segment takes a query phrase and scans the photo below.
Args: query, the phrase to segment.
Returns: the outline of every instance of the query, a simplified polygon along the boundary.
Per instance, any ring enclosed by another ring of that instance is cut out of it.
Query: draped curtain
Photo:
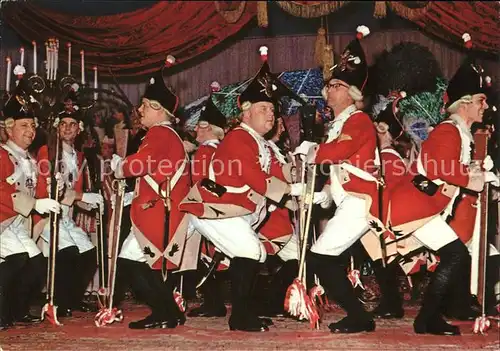
[[[30,2],[4,4],[3,20],[7,24],[24,39],[30,42],[36,40],[40,48],[49,37],[56,37],[60,42],[60,60],[67,63],[67,50],[64,46],[67,42],[71,42],[75,63],[79,65],[79,49],[85,49],[85,62],[90,66],[109,67],[119,76],[139,76],[156,71],[168,54],[175,56],[179,64],[205,52],[240,31],[256,14],[256,5],[252,2],[238,2],[237,6],[223,2],[191,1],[160,1],[148,8],[115,15],[101,16],[76,16],[45,9]],[[108,75],[107,69],[99,73],[104,76]]]
[[[475,49],[490,52],[497,54],[500,49],[500,30],[498,22],[500,11],[500,2],[496,1],[374,1],[374,17],[381,18],[385,17],[388,7],[397,14],[409,20],[421,27],[423,31],[449,42],[462,45],[462,34],[468,32],[473,39]],[[285,11],[295,16],[306,18],[311,18],[325,16],[338,10],[348,5],[349,1],[277,1],[276,3]]]

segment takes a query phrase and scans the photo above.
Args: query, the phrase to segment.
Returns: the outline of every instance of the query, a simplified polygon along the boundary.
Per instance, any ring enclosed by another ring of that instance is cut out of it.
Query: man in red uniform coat
[[[340,255],[350,247],[372,227],[382,230],[378,220],[377,170],[376,163],[378,155],[375,129],[369,116],[356,108],[355,102],[363,99],[362,93],[367,79],[367,64],[359,39],[368,34],[369,30],[364,26],[358,26],[358,37],[346,47],[338,64],[334,66],[332,78],[325,84],[323,93],[327,104],[332,110],[335,117],[326,142],[319,145],[304,142],[296,149],[295,154],[306,154],[308,164],[331,164],[330,176],[332,197],[337,206],[335,214],[330,220],[309,253],[307,262],[312,270],[319,278],[327,293],[346,310],[348,316],[338,322],[329,324],[330,330],[335,333],[351,333],[375,330],[375,324],[353,292],[352,286],[346,275],[346,260]]]
[[[55,299],[58,306],[58,317],[68,317],[72,315],[72,310],[77,309],[84,312],[96,311],[96,308],[82,301],[88,284],[96,269],[97,255],[95,246],[91,242],[89,234],[77,225],[74,220],[75,205],[87,210],[95,209],[99,204],[103,206],[103,197],[97,193],[88,192],[84,191],[84,182],[88,177],[88,171],[87,162],[83,153],[75,148],[75,141],[78,135],[84,130],[83,115],[77,104],[72,108],[67,108],[59,114],[54,123],[57,135],[61,142],[61,178],[65,188],[64,196],[61,200],[61,216],[59,220],[58,247],[56,262]],[[50,175],[48,145],[41,147],[38,153],[38,158],[41,163],[40,169],[48,180]],[[46,258],[49,254],[50,232],[50,223],[46,220],[46,224],[38,242],[43,248],[43,252]],[[71,101],[76,102],[75,97]]]
[[[220,142],[224,137],[225,130],[227,123],[226,118],[215,105],[211,95],[202,110],[200,116],[198,123],[195,129],[196,133],[196,140],[200,145],[192,157],[191,162],[192,171],[191,175],[192,183],[194,184],[209,176],[209,167],[213,156]],[[220,281],[216,276],[216,272],[213,272],[206,280],[201,288],[203,295],[203,301],[202,305],[189,311],[187,315],[190,317],[224,317],[227,312],[224,304]],[[206,261],[210,262],[214,255],[215,247],[205,238],[206,243],[201,245],[201,251],[202,261]],[[199,233],[192,233],[199,236]]]
[[[39,174],[36,160],[29,155],[28,148],[35,138],[36,120],[34,106],[29,95],[18,86],[6,103],[3,110],[6,131],[8,138],[5,144],[0,145],[0,196],[1,200],[0,209],[0,330],[6,329],[15,322],[28,323],[40,321],[39,317],[32,316],[29,312],[31,298],[40,292],[46,271],[46,264],[42,254],[32,237],[31,228],[32,223],[40,231],[37,220],[32,214],[33,210],[43,215],[52,212],[59,212],[61,206],[57,202],[44,196],[46,189],[40,189],[45,185],[39,181]]]
[[[129,327],[133,329],[166,328],[175,328],[179,323],[183,325],[185,318],[174,301],[172,279],[168,279],[167,270],[178,270],[181,266],[184,253],[188,221],[186,215],[178,210],[177,205],[186,195],[189,190],[190,182],[188,159],[181,139],[171,126],[178,103],[178,97],[165,85],[162,74],[163,67],[150,81],[142,100],[139,110],[142,125],[148,130],[137,152],[123,159],[114,154],[111,165],[117,179],[124,178],[136,178],[136,185],[131,206],[131,214],[132,228],[122,247],[119,257],[128,264],[132,277],[132,287],[142,290],[139,294],[151,308],[152,314],[142,320],[129,323]]]
[[[270,150],[264,135],[271,130],[275,121],[275,99],[279,84],[271,74],[267,61],[238,99],[242,110],[242,123],[228,134],[215,152],[209,170],[209,176],[195,184],[181,205],[180,209],[196,216],[192,220],[197,230],[208,239],[223,253],[231,259],[230,269],[232,297],[232,311],[229,323],[230,330],[257,331],[265,331],[269,328],[259,319],[251,308],[252,289],[259,269],[259,262],[264,262],[266,257],[265,248],[261,243],[255,230],[266,216],[266,204],[268,200],[285,204],[287,194],[298,195],[301,190],[301,184],[288,184],[290,177],[290,165],[284,166],[272,161]]]
[[[443,318],[441,314],[444,299],[454,280],[459,279],[461,272],[471,264],[467,249],[455,232],[445,221],[441,214],[450,214],[461,187],[476,192],[482,191],[487,174],[481,169],[481,165],[471,163],[471,144],[473,140],[469,127],[474,123],[482,121],[484,110],[488,108],[483,83],[483,69],[468,56],[449,83],[446,93],[447,111],[452,115],[434,129],[422,146],[419,156],[411,167],[414,177],[411,183],[400,183],[391,195],[389,223],[394,233],[405,234],[410,233],[431,250],[437,251],[440,261],[425,294],[421,309],[414,323],[414,332],[447,335],[460,335],[459,327],[448,324]],[[412,206],[407,206],[410,198]]]

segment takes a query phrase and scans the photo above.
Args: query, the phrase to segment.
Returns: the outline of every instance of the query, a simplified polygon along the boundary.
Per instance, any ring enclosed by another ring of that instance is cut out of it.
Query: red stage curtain
[[[85,49],[85,58],[87,66],[111,67],[116,74],[122,76],[139,76],[158,70],[167,54],[175,56],[178,63],[184,62],[208,50],[239,31],[256,15],[256,5],[252,2],[247,2],[240,18],[232,24],[228,23],[217,10],[214,2],[194,1],[161,1],[148,8],[122,14],[105,16],[75,16],[47,10],[28,2],[22,3],[6,3],[3,12],[3,20],[26,41],[36,40],[39,47],[43,48],[43,43],[50,37],[57,37],[60,42],[60,60],[67,61],[67,49],[62,46],[71,41],[75,64],[79,65],[79,49]],[[100,70],[100,75],[108,75],[107,70]]]
[[[463,33],[468,32],[472,37],[474,49],[496,53],[500,50],[500,29],[498,23],[500,5],[498,1],[395,1],[374,1],[374,17],[379,18],[384,18],[388,7],[392,9],[395,13],[419,25],[423,31],[452,43],[462,46],[463,42],[461,38]],[[335,12],[342,7],[349,5],[349,1],[277,1],[276,3],[285,11],[297,17],[310,18],[324,16]]]
[[[462,34],[466,32],[471,35],[474,49],[491,52],[497,54],[500,49],[500,30],[498,22],[500,10],[500,5],[498,1],[432,1],[426,12],[422,17],[414,19],[408,18],[420,26],[425,31],[449,42],[461,45],[463,45]]]

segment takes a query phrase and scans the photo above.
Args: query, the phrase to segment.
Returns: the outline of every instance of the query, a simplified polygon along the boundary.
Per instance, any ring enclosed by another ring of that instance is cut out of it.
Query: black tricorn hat
[[[351,86],[354,86],[362,92],[366,84],[368,77],[368,67],[364,51],[360,43],[361,39],[367,36],[370,32],[368,27],[362,25],[357,27],[357,33],[356,38],[349,43],[344,50],[337,64],[332,67],[332,76],[328,81],[332,79],[337,79],[345,82]]]
[[[308,104],[304,100],[278,79],[276,75],[271,72],[267,59],[268,57],[268,48],[264,46],[259,48],[261,58],[264,62],[256,75],[253,77],[251,82],[238,98],[238,104],[240,107],[246,102],[254,103],[259,102],[270,102],[277,105],[279,99],[286,96],[290,97],[304,105]]]
[[[212,95],[210,95],[206,103],[202,109],[199,119],[199,121],[205,121],[211,124],[219,127],[225,129],[227,125],[227,121],[225,116],[215,105],[212,99]]]
[[[84,121],[84,113],[82,113],[81,109],[79,109],[77,105],[76,105],[72,111],[64,110],[59,113],[58,116],[59,119],[67,118],[71,118],[77,121]]]
[[[481,93],[487,93],[483,67],[476,63],[474,52],[469,51],[469,53],[453,76],[449,81],[445,96],[445,102],[447,107],[448,107],[460,99],[465,96],[470,96]],[[464,33],[462,37],[464,39],[465,45],[469,50],[472,46],[472,41],[470,36],[468,33]]]
[[[29,118],[36,118],[36,113],[35,109],[37,106],[38,102],[33,96],[27,87],[25,83],[23,78],[15,89],[12,94],[6,102],[3,108],[3,118],[6,119],[11,118],[15,120]]]
[[[154,100],[160,103],[162,107],[169,111],[170,113],[174,114],[177,109],[179,103],[179,99],[165,84],[163,77],[163,70],[167,67],[171,66],[175,63],[175,59],[172,55],[168,55],[163,66],[150,80],[143,97],[149,100]]]

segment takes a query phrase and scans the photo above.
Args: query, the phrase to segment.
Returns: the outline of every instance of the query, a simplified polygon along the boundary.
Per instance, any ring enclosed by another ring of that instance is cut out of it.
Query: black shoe
[[[261,319],[257,318],[246,318],[242,320],[236,320],[229,318],[229,327],[232,332],[237,330],[241,331],[254,332],[262,332],[269,331],[268,327]]]
[[[12,320],[11,319],[1,318],[0,319],[0,331],[3,330],[5,330],[11,327],[13,327],[14,324]]]
[[[452,325],[448,324],[445,320],[440,317],[427,321],[422,320],[417,317],[414,323],[414,329],[415,333],[420,334],[448,335],[452,336],[453,335],[461,335],[459,327]]]
[[[38,316],[32,315],[29,313],[23,316],[24,317],[16,318],[15,321],[17,323],[24,323],[28,324],[33,323],[39,323],[43,320],[40,319],[42,318]]]
[[[163,318],[159,318],[152,315],[148,315],[145,319],[137,321],[131,322],[129,324],[129,329],[152,329],[159,328],[163,329],[168,328],[175,328],[179,323],[179,319],[170,320]]]
[[[193,317],[225,317],[227,313],[227,311],[224,305],[217,308],[215,307],[209,307],[203,304],[202,305],[189,311],[186,316]]]
[[[375,323],[373,320],[359,321],[346,317],[338,322],[329,324],[329,328],[332,333],[353,333],[366,332],[371,332],[375,330]]]
[[[401,308],[391,308],[387,306],[381,304],[375,308],[372,312],[373,316],[378,319],[400,319],[404,317],[404,310]]]

